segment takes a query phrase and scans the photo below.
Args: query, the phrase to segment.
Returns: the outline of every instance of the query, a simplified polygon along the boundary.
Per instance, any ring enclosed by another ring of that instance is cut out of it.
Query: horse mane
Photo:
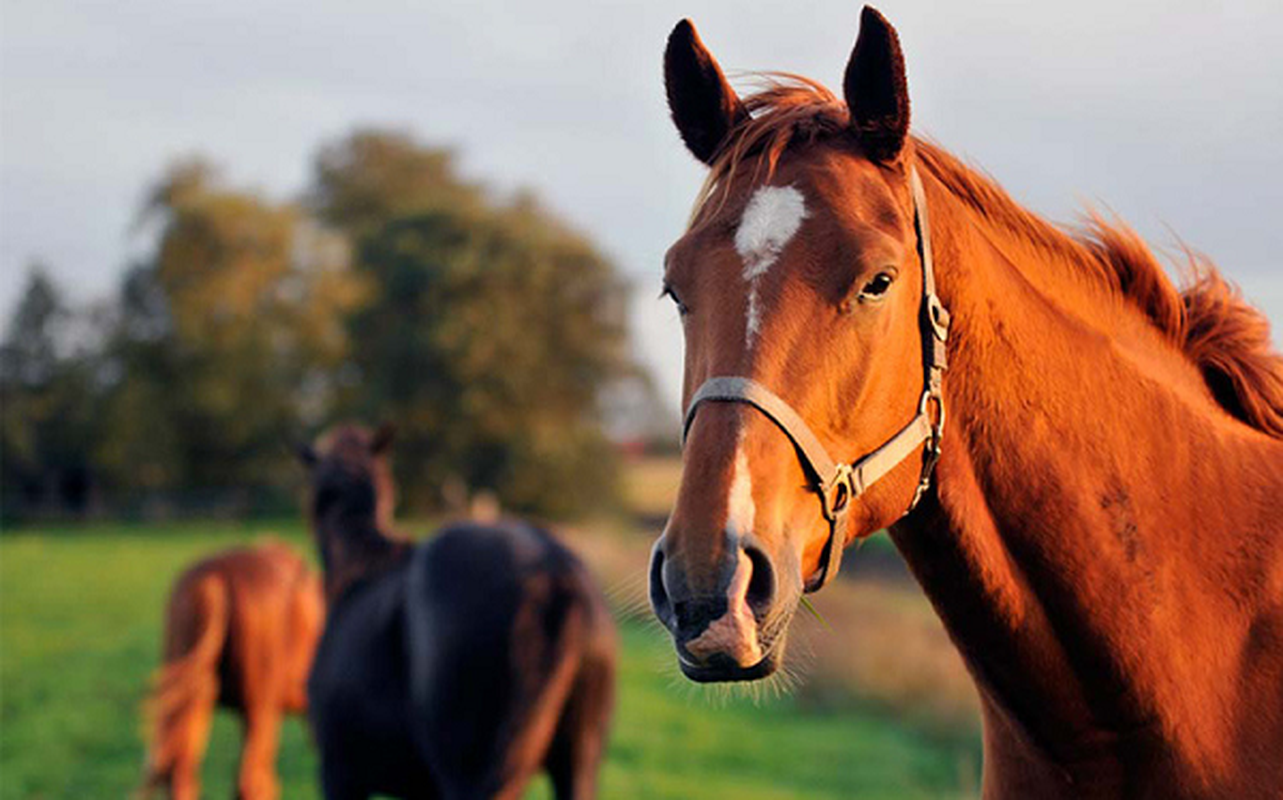
[[[1275,438],[1283,439],[1283,357],[1273,350],[1267,318],[1243,299],[1239,290],[1223,278],[1212,260],[1185,247],[1187,286],[1178,289],[1144,240],[1127,225],[1089,210],[1085,224],[1071,229],[1053,224],[1015,202],[993,179],[972,168],[936,144],[914,136],[913,149],[918,163],[969,209],[1047,257],[1066,264],[1129,303],[1197,367],[1216,402],[1235,418]],[[716,156],[698,197],[691,220],[692,227],[709,218],[710,205],[721,189],[721,204],[737,171],[750,164],[756,177],[769,178],[786,151],[845,134],[849,127],[848,106],[823,85],[803,77],[779,72],[757,75],[763,87],[742,99],[750,117],[732,131]]]
[[[354,585],[380,573],[405,558],[409,552],[410,541],[394,529],[390,516],[391,508],[379,502],[395,490],[383,455],[372,452],[372,443],[377,435],[363,426],[349,423],[334,426],[319,437],[314,453],[318,459],[311,476],[311,496],[308,514],[317,541],[325,579],[327,599],[334,601]]]

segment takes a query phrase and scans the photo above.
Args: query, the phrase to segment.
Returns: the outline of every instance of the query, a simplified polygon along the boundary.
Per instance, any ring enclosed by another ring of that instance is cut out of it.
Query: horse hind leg
[[[149,756],[147,773],[138,796],[148,798],[157,788],[163,788],[167,797],[173,800],[198,800],[201,795],[200,770],[207,744],[215,708],[215,698],[193,698],[182,710],[180,716],[171,720],[163,742],[155,743]]]
[[[596,797],[599,768],[605,753],[614,701],[614,664],[611,656],[586,660],[578,675],[564,706],[545,763],[557,800],[591,800]]]
[[[215,708],[213,699],[206,703],[203,699],[188,709],[185,729],[173,743],[172,758],[169,774],[169,789],[171,800],[197,800],[200,796],[200,769],[207,744]]]
[[[290,598],[274,596],[259,601],[254,614],[246,614],[241,631],[237,671],[243,705],[244,734],[238,778],[238,800],[277,800],[280,794],[276,765],[282,721],[296,683],[290,659]]]
[[[238,800],[276,800],[279,796],[279,786],[275,770],[282,714],[277,707],[247,709],[245,720],[245,733],[238,779]]]
[[[348,778],[342,766],[323,760],[321,774],[322,793],[325,800],[368,800],[371,794]]]

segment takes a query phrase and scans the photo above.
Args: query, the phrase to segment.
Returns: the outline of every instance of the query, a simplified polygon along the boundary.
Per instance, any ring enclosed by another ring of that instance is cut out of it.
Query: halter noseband
[[[716,376],[705,381],[693,396],[684,418],[683,443],[700,405],[705,402],[739,402],[755,407],[779,427],[793,443],[818,495],[830,530],[821,559],[821,573],[806,585],[805,592],[819,591],[838,571],[845,542],[847,515],[853,501],[924,444],[923,468],[916,490],[905,515],[915,507],[927,489],[940,452],[945,416],[942,382],[947,366],[946,345],[951,318],[936,293],[925,193],[915,167],[909,167],[918,253],[923,271],[921,322],[923,336],[924,384],[917,415],[885,444],[853,463],[836,462],[798,413],[783,399],[749,377]],[[931,405],[936,406],[933,422]]]

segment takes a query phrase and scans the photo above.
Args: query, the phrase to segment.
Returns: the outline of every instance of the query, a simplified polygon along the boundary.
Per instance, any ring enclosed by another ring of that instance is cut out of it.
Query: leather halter
[[[741,402],[756,408],[779,427],[793,443],[819,497],[830,531],[821,559],[821,573],[806,584],[805,592],[813,592],[823,587],[838,571],[845,542],[848,513],[853,501],[924,444],[923,466],[918,485],[905,515],[912,511],[930,485],[932,473],[939,456],[945,418],[942,382],[947,366],[946,346],[951,318],[936,293],[926,198],[916,168],[910,167],[909,177],[913,201],[917,246],[923,274],[920,322],[923,338],[924,384],[917,415],[885,444],[853,463],[836,462],[799,414],[783,399],[758,382],[746,377],[722,376],[707,379],[694,394],[684,417],[683,444],[700,405],[706,402]]]

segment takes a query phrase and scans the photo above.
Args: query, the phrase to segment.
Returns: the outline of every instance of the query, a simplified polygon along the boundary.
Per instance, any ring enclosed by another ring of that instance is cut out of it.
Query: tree
[[[611,385],[638,374],[626,348],[625,285],[594,246],[526,193],[502,202],[460,177],[453,154],[393,132],[359,131],[320,150],[314,183],[302,204],[275,201],[226,185],[210,163],[194,159],[171,166],[147,195],[138,224],[155,238],[152,252],[129,268],[105,319],[69,309],[44,271],[35,268],[0,353],[5,509],[84,505],[90,488],[101,487],[115,499],[180,500],[194,490],[222,506],[291,485],[298,476],[285,442],[300,432],[349,415],[399,423],[398,468],[404,495],[419,507],[433,505],[450,483],[494,491],[513,509],[560,515],[582,510],[612,497],[615,453],[604,432],[602,405]]]
[[[480,188],[463,180],[458,173],[455,154],[447,149],[424,146],[408,134],[389,130],[360,129],[344,138],[323,146],[316,157],[314,167],[314,186],[308,194],[308,204],[321,222],[345,233],[356,243],[391,220],[405,215],[447,210],[455,214],[485,213],[485,198]]]
[[[87,511],[93,483],[92,453],[96,388],[92,358],[71,337],[73,314],[43,264],[31,265],[26,288],[10,322],[0,352],[0,470],[4,476],[4,516],[15,517],[40,509]]]
[[[370,290],[367,303],[350,318],[353,383],[344,410],[370,420],[388,419],[401,426],[396,455],[403,496],[416,506],[432,505],[447,482],[461,480],[471,488],[494,490],[510,508],[556,515],[573,513],[612,498],[615,456],[603,433],[599,399],[606,385],[635,369],[626,348],[625,287],[610,263],[586,240],[527,194],[499,204],[459,178],[450,152],[426,148],[398,134],[362,131],[321,150],[310,202],[323,221],[350,234],[357,250],[354,265]]]
[[[366,241],[357,263],[375,288],[370,304],[353,317],[351,331],[367,417],[389,417],[406,429],[398,450],[402,474],[418,483],[406,496],[430,496],[451,477],[461,478],[469,487],[491,489],[513,508],[552,514],[571,514],[611,497],[614,458],[602,431],[598,400],[600,389],[632,368],[625,350],[623,288],[608,263],[584,241],[560,228],[546,213],[531,205],[496,213],[481,223],[443,211],[397,219]]]
[[[150,489],[194,486],[229,489],[279,485],[289,468],[283,441],[311,417],[322,415],[330,385],[327,376],[346,354],[345,313],[361,299],[361,287],[347,267],[346,248],[307,221],[294,205],[272,203],[250,193],[225,188],[209,165],[196,161],[175,165],[155,187],[144,210],[144,220],[159,227],[155,255],[131,271],[122,289],[120,320],[114,349],[122,376],[108,409],[108,433],[101,451],[104,462],[129,485]]]

